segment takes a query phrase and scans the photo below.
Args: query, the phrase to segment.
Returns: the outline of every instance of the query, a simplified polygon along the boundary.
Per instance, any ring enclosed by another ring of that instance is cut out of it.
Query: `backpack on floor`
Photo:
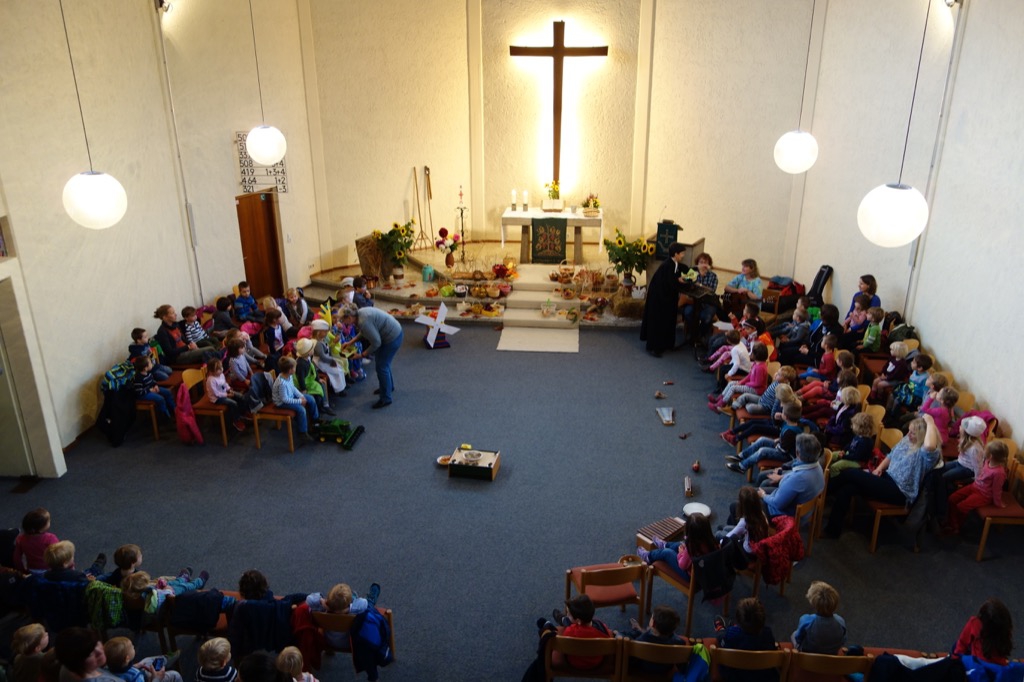
[[[101,380],[101,389],[105,391],[117,391],[124,387],[131,387],[135,374],[134,366],[132,362],[127,360],[116,365],[106,372]]]
[[[135,422],[136,415],[134,391],[130,385],[125,385],[116,390],[103,390],[103,403],[96,422],[97,428],[105,435],[112,446],[117,447],[122,444],[127,433]]]

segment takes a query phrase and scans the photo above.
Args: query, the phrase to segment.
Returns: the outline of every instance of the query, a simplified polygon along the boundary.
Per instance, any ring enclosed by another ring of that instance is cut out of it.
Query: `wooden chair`
[[[842,656],[806,653],[792,650],[790,654],[789,675],[787,682],[844,682],[847,675],[858,673],[866,679],[874,662],[874,656]]]
[[[618,680],[622,658],[622,638],[618,636],[611,638],[577,638],[558,635],[547,638],[545,649],[545,677],[549,681],[559,677]],[[568,662],[567,656],[590,657],[603,657],[601,664],[596,667],[587,669],[576,668]],[[555,657],[556,652],[561,655]]]
[[[805,546],[805,556],[810,556],[818,526],[819,520],[819,512],[822,507],[822,503],[823,493],[818,495],[804,503],[796,506],[795,518],[798,525],[798,533],[803,524],[803,520],[810,515],[809,532],[808,540]]]
[[[881,405],[867,405],[866,407],[862,407],[862,411],[871,416],[875,427],[875,447],[879,446],[880,435],[883,428],[883,422],[886,412],[885,406]]]
[[[885,446],[886,452],[891,451],[893,447],[900,442],[904,436],[903,432],[895,428],[883,428],[879,434],[880,446]]]
[[[667,645],[635,641],[625,637],[623,641],[620,669],[619,682],[665,682],[671,674],[643,672],[637,669],[636,661],[675,667],[677,669],[685,666],[688,662],[693,650],[693,646],[677,645]]]
[[[903,343],[905,343],[907,347],[908,352],[920,349],[921,344],[920,340],[916,339],[908,338],[909,339],[904,339]]]
[[[692,615],[696,597],[701,592],[691,574],[691,579],[687,581],[671,566],[666,561],[657,561],[650,565],[648,572],[647,601],[647,611],[651,613],[653,589],[653,582],[655,577],[663,580],[686,596],[687,602],[687,609],[683,636],[689,637],[692,621]],[[723,616],[728,614],[729,604],[729,594],[723,600]]]
[[[590,597],[596,607],[619,605],[624,612],[626,604],[636,604],[639,610],[638,621],[644,625],[647,602],[648,566],[637,557],[626,555],[618,562],[576,567],[566,570],[565,577],[565,602],[569,601],[573,585],[579,594],[585,594]],[[639,591],[633,584],[639,582]]]
[[[868,500],[868,507],[874,513],[874,518],[869,548],[869,553],[875,553],[877,546],[877,542],[881,519],[885,517],[899,518],[907,516],[910,510],[908,506],[904,504],[891,504],[874,500]]]
[[[136,411],[141,413],[148,414],[150,417],[154,440],[160,440],[156,403],[148,400],[140,399],[136,399],[135,404]]]
[[[164,608],[166,612],[165,619],[165,629],[169,651],[180,650],[176,643],[176,638],[180,636],[190,636],[203,639],[213,637],[227,637],[228,629],[228,621],[225,613],[220,613],[217,621],[211,630],[197,630],[173,624],[174,620],[175,597],[169,595],[165,601]],[[230,596],[241,600],[241,595],[236,591],[222,591],[222,595]]]
[[[766,326],[770,326],[779,317],[780,290],[766,288],[762,289],[762,299],[760,316]],[[775,373],[771,372],[769,376]]]
[[[314,625],[322,631],[327,632],[343,633],[347,638],[350,632],[356,616],[348,613],[330,613],[313,611],[311,614]],[[395,654],[395,634],[392,610],[388,608],[376,607],[378,612],[383,615],[388,624],[390,633],[389,644],[393,658]],[[344,648],[331,647],[325,638],[324,643],[326,651],[337,653],[351,653],[351,644]]]
[[[205,416],[215,418],[219,421],[223,446],[227,448],[228,442],[226,424],[227,407],[211,402],[205,391],[205,380],[206,376],[205,369],[185,369],[183,373],[183,379],[193,400],[192,407],[196,416]]]
[[[766,369],[769,382],[770,383],[775,375],[781,368],[781,362],[775,361],[770,361],[766,363]]]
[[[1002,497],[1005,507],[1001,508],[993,505],[980,508],[977,512],[984,522],[982,534],[976,556],[976,561],[981,562],[989,533],[993,525],[1024,525],[1024,510],[1019,501],[1024,493],[1024,466],[1014,458],[1010,460],[1009,491],[1003,492]]]
[[[736,670],[757,671],[775,669],[779,670],[779,680],[786,680],[790,662],[790,651],[786,650],[766,651],[753,651],[725,649],[712,645],[710,649],[711,661],[711,681],[718,682],[724,679],[719,668],[724,665]]]
[[[183,372],[179,369],[174,369],[168,379],[163,381],[157,381],[157,385],[171,389],[173,393],[183,381]],[[151,347],[152,358],[155,364],[159,364],[161,360],[160,344],[156,344]]]
[[[937,371],[933,372],[933,374],[945,376],[948,382],[948,386],[954,386],[955,384],[953,376],[951,371],[945,370]]]
[[[155,633],[158,638],[161,652],[166,655],[172,651],[168,646],[166,635],[166,622],[169,611],[169,604],[166,600],[156,614],[145,614],[145,600],[141,597],[124,594],[122,599],[128,625],[133,634],[133,638],[137,642],[140,635],[146,632]]]
[[[858,392],[860,393],[861,399],[861,409],[864,410],[868,405],[867,401],[871,390],[871,386],[867,384],[859,384],[857,387]]]
[[[288,438],[289,452],[295,452],[293,425],[294,414],[291,410],[285,409],[272,405],[266,405],[258,412],[253,415],[253,423],[256,440],[256,445],[257,449],[261,449],[261,442],[259,426],[261,421],[274,422],[278,431],[283,424],[286,428]]]
[[[976,397],[972,392],[964,391],[959,391],[959,398],[954,408],[967,412],[975,408],[976,402]]]

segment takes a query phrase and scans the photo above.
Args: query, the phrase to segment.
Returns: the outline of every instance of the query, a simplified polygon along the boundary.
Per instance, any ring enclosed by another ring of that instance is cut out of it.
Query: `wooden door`
[[[258,299],[268,295],[278,297],[284,294],[284,280],[280,247],[280,216],[276,189],[236,196],[236,207],[245,274],[253,296]]]

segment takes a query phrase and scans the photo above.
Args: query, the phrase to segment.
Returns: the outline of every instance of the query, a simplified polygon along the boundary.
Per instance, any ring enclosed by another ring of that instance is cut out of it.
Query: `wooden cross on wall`
[[[553,180],[557,182],[560,178],[560,157],[562,102],[563,62],[565,57],[608,56],[608,46],[584,47],[566,47],[564,43],[565,22],[557,20],[554,24],[554,34],[553,45],[548,47],[530,47],[510,46],[510,56],[553,57],[554,78],[553,86]]]

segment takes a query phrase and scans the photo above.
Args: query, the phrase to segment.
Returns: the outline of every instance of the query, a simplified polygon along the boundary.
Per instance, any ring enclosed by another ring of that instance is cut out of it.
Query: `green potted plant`
[[[560,197],[560,188],[558,180],[554,180],[549,183],[544,184],[547,191],[548,198],[542,201],[542,210],[550,212],[556,212],[564,210],[564,201]]]
[[[404,266],[408,261],[409,253],[415,240],[414,219],[410,219],[406,224],[400,225],[396,221],[386,233],[376,229],[373,234],[383,258],[389,260],[393,267],[392,273],[396,280],[404,278]]]
[[[609,261],[613,266],[618,274],[623,277],[623,284],[627,287],[632,287],[635,283],[634,273],[645,271],[647,257],[654,254],[654,244],[648,244],[642,239],[628,241],[620,230],[616,228],[616,235],[614,240],[604,239],[604,245],[607,251]]]

